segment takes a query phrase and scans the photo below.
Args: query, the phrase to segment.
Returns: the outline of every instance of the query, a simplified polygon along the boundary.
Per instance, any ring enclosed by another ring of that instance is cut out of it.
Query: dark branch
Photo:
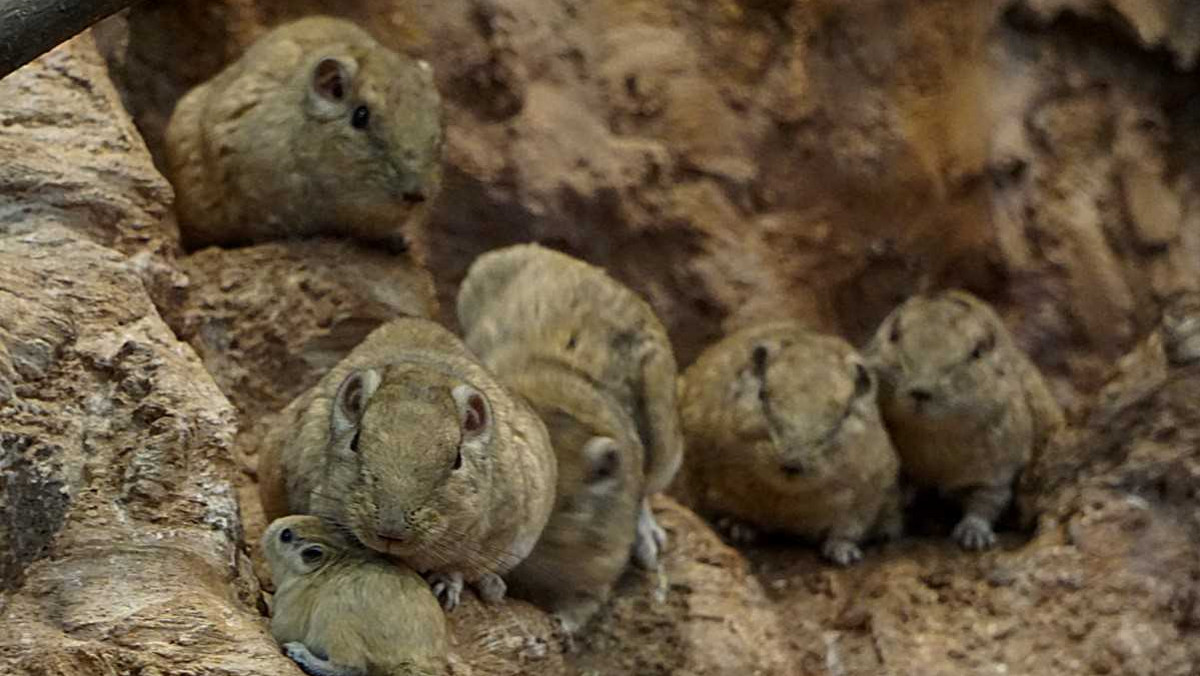
[[[70,38],[78,34],[96,22],[124,8],[134,4],[138,0],[0,0],[0,79]]]

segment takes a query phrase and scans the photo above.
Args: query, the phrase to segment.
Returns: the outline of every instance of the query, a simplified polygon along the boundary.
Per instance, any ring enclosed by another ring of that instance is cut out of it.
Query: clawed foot
[[[431,572],[426,577],[433,593],[447,612],[451,611],[459,604],[464,585],[463,576],[460,572],[443,573],[439,572]]]
[[[498,603],[505,597],[507,589],[506,583],[500,576],[493,573],[488,573],[475,582],[474,586],[480,597],[486,603]]]
[[[822,547],[822,555],[828,560],[840,566],[847,567],[862,560],[863,556],[862,552],[857,544],[848,540],[836,539],[830,539],[825,542]]]
[[[637,537],[635,545],[634,559],[638,566],[646,570],[654,570],[657,566],[660,553],[664,550],[667,540],[667,535],[665,531],[656,521],[647,501],[643,501],[637,524]]]
[[[365,671],[356,667],[348,667],[334,664],[324,657],[319,656],[310,651],[304,643],[298,641],[285,643],[281,646],[284,654],[295,662],[308,676],[363,676]]]
[[[575,639],[575,634],[580,628],[576,623],[560,614],[556,613],[550,617],[562,640],[564,651],[569,654],[576,652],[577,646]]]
[[[718,521],[716,525],[719,531],[724,534],[728,541],[736,546],[750,545],[754,544],[758,541],[760,536],[758,531],[753,527],[732,518],[723,518]]]
[[[996,538],[991,525],[983,518],[973,515],[966,515],[955,528],[952,534],[953,539],[959,543],[962,548],[971,551],[978,551],[988,549],[995,544]]]

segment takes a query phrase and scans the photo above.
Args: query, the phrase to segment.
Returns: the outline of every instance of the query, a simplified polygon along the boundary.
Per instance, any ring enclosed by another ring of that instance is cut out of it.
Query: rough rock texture
[[[90,37],[85,35],[0,82],[0,145],[7,160],[0,167],[0,622],[0,672],[16,674],[272,674],[288,668],[265,631],[258,613],[258,585],[242,548],[231,450],[234,431],[233,410],[189,347],[178,342],[156,312],[146,286],[167,290],[176,274],[169,266],[175,238],[167,210],[172,191],[157,173],[112,88]]]

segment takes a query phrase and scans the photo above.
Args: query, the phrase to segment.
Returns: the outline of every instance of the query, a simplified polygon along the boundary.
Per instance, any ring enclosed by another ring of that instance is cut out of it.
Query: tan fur
[[[707,349],[685,373],[680,382],[681,414],[689,449],[680,493],[702,511],[735,519],[762,530],[786,532],[823,541],[823,555],[843,565],[862,557],[857,544],[872,534],[898,535],[901,521],[897,483],[898,461],[877,409],[875,382],[855,350],[839,338],[816,334],[793,322],[777,322],[741,330]]]
[[[643,458],[645,497],[665,489],[672,481],[682,461],[683,442],[676,403],[676,364],[666,331],[648,304],[625,286],[609,277],[603,270],[567,255],[534,244],[509,247],[478,257],[459,291],[457,309],[469,345],[497,373],[513,374],[529,368],[546,368],[552,378],[555,369],[592,383],[600,396],[607,398],[633,423]],[[646,499],[642,501],[635,558],[644,567],[654,566],[666,535],[654,520]]]
[[[208,81],[194,88],[179,101],[166,131],[167,174],[175,188],[181,231],[187,248],[325,233],[394,242],[407,222],[424,217],[440,188],[443,135],[440,100],[428,65],[385,48],[354,23],[328,17],[309,17],[275,28],[252,45],[243,56]],[[329,57],[344,65],[343,99],[336,101],[316,96],[312,85],[317,64]],[[364,129],[353,128],[351,121],[356,108],[366,105],[370,117]]]
[[[1036,452],[1045,446],[1063,422],[1062,412],[1035,367],[1019,349],[998,316],[986,303],[963,291],[951,291],[909,299],[884,320],[868,349],[869,359],[881,375],[880,405],[901,459],[904,474],[916,483],[962,499],[965,514],[954,535],[965,548],[981,549],[995,542],[991,527],[1011,500],[1013,480]]]
[[[424,580],[409,568],[352,545],[313,516],[289,516],[275,521],[267,529],[261,543],[276,589],[272,602],[271,633],[285,650],[294,651],[296,642],[346,673],[363,673],[381,676],[429,676],[445,673],[448,645],[445,617]],[[315,560],[305,561],[300,554],[306,550]],[[283,542],[280,535],[286,531],[288,542]]]
[[[556,463],[545,427],[525,402],[512,398],[454,335],[432,321],[404,317],[385,324],[371,334],[313,388],[289,404],[267,436],[260,462],[260,493],[268,519],[288,514],[314,514],[346,528],[366,546],[400,559],[419,570],[464,577],[468,582],[492,584],[530,553],[548,519],[555,499]],[[481,436],[469,438],[456,392],[472,390],[487,404],[489,424]],[[344,422],[343,388],[354,379],[364,383],[360,421]],[[444,599],[451,608],[457,601],[456,591]]]

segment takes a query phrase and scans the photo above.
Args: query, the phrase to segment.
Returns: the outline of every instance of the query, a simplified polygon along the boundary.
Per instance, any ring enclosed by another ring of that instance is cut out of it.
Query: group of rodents
[[[551,610],[567,632],[579,631],[604,603],[629,561],[655,569],[667,538],[650,509],[648,497],[669,489],[706,516],[730,519],[735,540],[761,529],[821,540],[823,556],[844,566],[861,558],[860,543],[875,535],[898,536],[902,527],[901,476],[959,499],[964,511],[953,538],[970,550],[993,544],[993,524],[1011,499],[1014,478],[1063,418],[1040,376],[987,304],[961,291],[914,297],[892,311],[863,355],[844,341],[783,321],[741,330],[710,347],[680,378],[666,330],[647,303],[598,267],[531,243],[485,253],[473,263],[460,288],[456,308],[464,339],[428,319],[404,317],[382,325],[281,413],[261,448],[259,478],[263,510],[272,521],[261,542],[274,580],[271,632],[301,669],[318,676],[433,674],[443,671],[448,638],[442,609],[454,609],[467,582],[488,602],[512,593]],[[190,247],[322,234],[342,235],[403,249],[402,227],[425,212],[438,193],[443,132],[439,99],[428,65],[388,50],[348,21],[312,16],[274,29],[223,71],[182,98],[167,129],[168,173],[177,190],[182,236]]]

